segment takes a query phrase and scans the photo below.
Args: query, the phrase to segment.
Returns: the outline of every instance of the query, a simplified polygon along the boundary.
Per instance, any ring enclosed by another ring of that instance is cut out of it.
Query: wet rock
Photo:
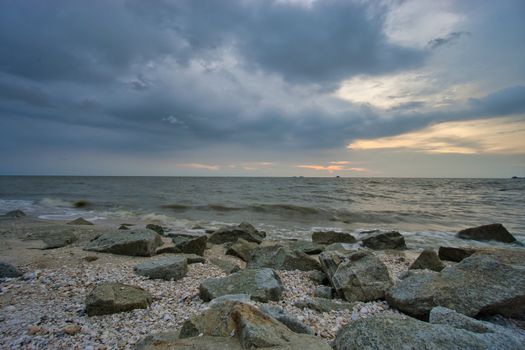
[[[249,260],[250,256],[254,250],[258,247],[257,243],[247,241],[241,238],[239,238],[235,243],[231,244],[227,250],[226,249],[226,254],[238,257],[243,260],[247,262]]]
[[[319,286],[315,289],[314,294],[314,296],[319,298],[332,299],[333,297],[333,291],[332,287],[326,286]]]
[[[495,224],[483,225],[462,230],[457,233],[458,238],[473,240],[487,241],[491,240],[496,241],[507,243],[512,243],[516,241],[516,238],[511,234],[506,229],[502,224],[497,223]]]
[[[445,266],[440,259],[436,253],[433,249],[425,249],[419,256],[412,264],[408,269],[427,269],[438,272],[442,270]]]
[[[211,258],[209,262],[218,267],[223,271],[228,274],[234,273],[239,271],[242,269],[241,268],[238,264],[231,261],[225,259],[215,258]]]
[[[162,226],[154,224],[147,224],[145,228],[153,231],[160,235],[164,235],[164,228]]]
[[[86,299],[86,311],[88,316],[103,315],[129,311],[139,308],[145,309],[152,302],[152,298],[151,294],[141,288],[124,284],[111,282],[103,282],[93,289]]]
[[[477,249],[472,248],[456,247],[447,247],[441,246],[443,247],[439,247],[438,254],[440,259],[447,261],[459,262],[477,252]]]
[[[478,252],[455,265],[444,269],[440,272],[411,270],[407,277],[397,283],[387,294],[387,300],[389,304],[408,314],[421,318],[426,318],[433,307],[442,306],[453,309],[468,316],[499,314],[512,318],[525,319],[525,251],[499,251],[490,252]]]
[[[363,250],[349,255],[348,260],[340,264],[332,277],[332,284],[338,295],[350,302],[359,301],[370,301],[384,298],[387,290],[392,287],[393,283],[389,275],[388,270],[384,263],[371,252]]]
[[[0,262],[0,278],[13,278],[22,276],[22,272],[21,272],[14,266],[8,263],[4,262]]]
[[[357,241],[355,237],[348,233],[339,232],[333,231],[317,231],[312,234],[312,242],[319,244],[327,245],[335,243],[356,243]]]
[[[399,232],[395,231],[389,231],[391,232],[386,232],[374,234],[363,239],[362,242],[364,246],[375,250],[398,249],[407,249],[404,238]]]
[[[162,243],[160,236],[156,233],[150,230],[132,230],[126,231],[120,230],[116,230],[112,232],[105,233],[89,243],[83,250],[117,254],[121,255],[138,256],[150,256],[154,255],[156,250]]]
[[[241,238],[247,241],[258,243],[262,242],[266,235],[261,231],[256,230],[251,224],[243,222],[237,226],[224,227],[217,230],[212,233],[209,238],[210,243],[218,244],[222,244],[228,242],[234,242]]]
[[[483,325],[486,329],[468,327],[469,322],[461,322],[428,323],[406,316],[390,312],[386,312],[367,318],[362,318],[343,327],[336,336],[335,345],[335,350],[368,349],[403,349],[407,348],[416,349],[456,350],[465,349],[516,349],[522,347],[523,339],[499,326]]]
[[[267,267],[279,270],[300,270],[304,271],[317,270],[321,270],[318,260],[300,251],[294,251],[287,247],[279,245],[260,247],[253,251],[247,264],[247,268],[256,268]]]
[[[327,299],[323,298],[312,297],[297,301],[293,305],[301,309],[307,308],[322,313],[340,310],[352,310],[355,303],[350,303],[342,301],[338,302],[334,300]]]
[[[181,253],[194,254],[202,256],[204,255],[204,251],[206,248],[206,244],[209,237],[202,235],[204,236],[177,236],[172,239],[173,243],[175,244],[174,249],[177,253]]]
[[[263,302],[270,300],[276,301],[279,300],[283,291],[283,287],[280,278],[272,269],[264,268],[260,269],[245,269],[230,275],[226,277],[220,278],[207,279],[202,282],[199,288],[200,294],[200,298],[205,301],[209,301],[220,296],[231,294],[249,294],[251,299]]]
[[[134,271],[139,275],[145,276],[154,279],[174,280],[178,280],[184,277],[188,270],[186,257],[176,256],[165,256],[167,257],[156,258],[139,264],[134,267]]]
[[[72,225],[94,225],[93,223],[81,217],[78,218],[67,223],[67,224]]]
[[[13,218],[19,218],[24,217],[27,215],[21,210],[17,210],[19,209],[11,211],[10,211],[3,215],[6,217]]]
[[[282,307],[274,305],[269,305],[265,304],[260,307],[260,311],[267,315],[272,317],[282,323],[286,326],[292,331],[296,333],[305,334],[314,334],[310,327],[307,326],[302,322],[294,316],[286,312]]]

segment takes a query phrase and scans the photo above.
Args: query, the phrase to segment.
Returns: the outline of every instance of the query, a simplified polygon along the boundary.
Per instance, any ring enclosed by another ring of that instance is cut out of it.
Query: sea
[[[501,223],[520,241],[525,243],[525,179],[364,178],[254,177],[110,177],[56,176],[0,176],[0,214],[19,208],[27,214],[45,220],[69,221],[80,216],[95,223],[110,225],[151,222],[163,225],[173,232],[192,232],[246,221],[267,232],[269,238],[309,239],[313,231],[334,230],[353,233],[359,237],[375,230],[396,230],[404,234],[410,247],[436,246],[445,244],[494,246],[498,243],[465,241],[453,237],[458,230],[483,224]]]

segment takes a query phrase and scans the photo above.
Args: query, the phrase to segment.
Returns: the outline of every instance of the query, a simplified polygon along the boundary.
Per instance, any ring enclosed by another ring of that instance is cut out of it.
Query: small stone
[[[96,256],[87,256],[83,258],[84,260],[88,262],[92,262],[97,260],[100,259]]]
[[[66,325],[68,326],[64,327],[64,332],[69,335],[74,335],[80,332],[82,328],[80,325],[74,324],[70,324],[72,325]]]
[[[27,333],[29,335],[35,335],[42,332],[42,327],[40,326],[32,325],[34,326],[30,326]]]

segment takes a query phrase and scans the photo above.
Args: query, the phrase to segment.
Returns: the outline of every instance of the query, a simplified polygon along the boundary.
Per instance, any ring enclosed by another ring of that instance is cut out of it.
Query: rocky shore
[[[96,225],[80,218],[68,223],[44,221],[28,217],[21,211],[14,211],[0,217],[0,333],[0,348],[5,349],[319,349],[465,349],[519,349],[525,344],[525,248],[501,225],[487,225],[458,232],[458,237],[467,240],[499,241],[508,244],[507,248],[444,247],[421,250],[409,249],[401,233],[373,231],[363,237],[355,237],[348,233],[328,231],[313,233],[311,240],[274,240],[248,223],[212,229],[200,228],[194,232],[173,232],[152,223],[123,224],[118,226]]]

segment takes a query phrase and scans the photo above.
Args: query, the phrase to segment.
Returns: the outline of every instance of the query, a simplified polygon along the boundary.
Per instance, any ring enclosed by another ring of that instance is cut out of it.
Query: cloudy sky
[[[0,4],[0,174],[148,175],[357,176],[494,177],[525,176],[525,0],[402,1],[320,0],[110,0],[55,0],[37,1],[3,0]]]

